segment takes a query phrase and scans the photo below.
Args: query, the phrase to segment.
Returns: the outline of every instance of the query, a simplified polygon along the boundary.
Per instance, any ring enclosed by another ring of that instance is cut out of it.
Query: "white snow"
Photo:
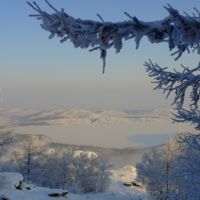
[[[46,153],[49,154],[53,154],[55,151],[55,149],[51,148],[49,149],[48,149]]]
[[[99,156],[95,153],[90,151],[85,151],[78,150],[74,151],[74,157],[80,156],[80,154],[86,155],[88,158],[91,158],[91,156],[97,157]]]
[[[140,189],[133,186],[129,187],[123,185],[125,181],[126,182],[130,182],[135,180],[136,175],[136,171],[134,167],[132,166],[128,166],[128,165],[116,170],[112,170],[111,185],[106,193],[89,193],[80,195],[78,194],[70,193],[66,195],[67,199],[74,200],[84,200],[88,199],[99,200],[126,200],[131,199],[138,200],[140,196],[140,200],[146,200],[147,196],[145,192],[145,189]],[[42,187],[37,187],[33,189],[29,190],[17,190],[12,188],[14,187],[10,185],[6,190],[0,191],[0,196],[3,195],[8,198],[12,200],[39,200],[66,199],[65,197],[49,197],[48,194],[65,192],[66,190],[55,189],[51,189]],[[22,180],[23,178],[21,174],[15,173],[5,173],[7,178],[11,181],[10,182],[15,184]],[[122,177],[121,175],[126,175]],[[138,199],[136,198],[134,197],[138,197]]]
[[[16,190],[16,188],[20,183],[23,179],[23,176],[21,174],[14,172],[13,173],[3,172],[4,173],[0,173],[0,176],[5,176],[5,189],[10,190],[14,190],[12,191]]]
[[[135,167],[130,165],[125,165],[127,166],[124,166],[116,170],[112,170],[113,175],[112,178],[113,180],[127,182],[131,182],[135,180],[136,178],[136,169]]]

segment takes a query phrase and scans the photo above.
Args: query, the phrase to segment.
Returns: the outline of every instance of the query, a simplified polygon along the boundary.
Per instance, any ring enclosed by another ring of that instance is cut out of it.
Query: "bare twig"
[[[58,13],[59,11],[52,6],[47,0],[44,1],[54,10],[54,11]]]
[[[130,15],[126,12],[123,13],[128,16],[132,21],[133,19],[134,18],[130,16],[132,15]]]
[[[199,24],[200,24],[199,22],[190,16],[184,11],[185,14],[192,20]]]
[[[198,8],[197,10],[194,6],[194,8],[199,15],[200,17],[200,12],[198,10]]]
[[[197,18],[195,14],[193,13],[194,18]]]
[[[29,2],[27,2],[28,5],[38,12],[40,12],[40,10],[36,8]]]
[[[104,24],[104,21],[102,17],[98,14],[97,15],[101,20]]]
[[[38,6],[36,2],[33,2],[33,3],[38,9],[39,10],[41,11],[40,7]]]
[[[31,14],[33,15],[29,15],[29,17],[41,17],[41,15],[35,15]]]

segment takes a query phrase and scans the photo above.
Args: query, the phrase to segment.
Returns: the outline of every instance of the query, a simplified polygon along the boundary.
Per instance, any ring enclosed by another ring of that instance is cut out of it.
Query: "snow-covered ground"
[[[110,199],[117,200],[146,200],[147,196],[145,192],[145,189],[132,186],[124,186],[123,184],[129,182],[127,183],[134,181],[136,177],[136,171],[134,167],[132,166],[124,166],[119,169],[115,170],[111,170],[113,174],[111,178],[111,183],[109,189],[104,193],[93,193],[81,194],[83,195],[77,194],[69,193],[64,197],[49,197],[48,194],[56,193],[59,192],[61,193],[66,191],[67,190],[52,189],[40,187],[36,187],[30,190],[24,190],[26,189],[21,190],[15,189],[9,184],[8,184],[7,188],[2,191],[0,191],[0,196],[3,195],[9,198],[9,200],[47,200],[58,199],[63,200],[61,199],[80,200],[87,200],[91,199],[96,200],[94,199],[101,200],[112,200]],[[9,182],[16,184],[17,181],[21,181],[22,177],[18,174],[17,173],[13,173],[9,175],[8,174],[9,180]]]

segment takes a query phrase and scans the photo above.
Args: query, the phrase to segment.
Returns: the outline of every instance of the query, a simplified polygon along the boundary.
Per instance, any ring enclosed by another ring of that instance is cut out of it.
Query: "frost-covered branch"
[[[177,133],[179,138],[179,141],[178,142],[183,144],[184,145],[180,148],[184,148],[186,144],[187,147],[188,146],[189,149],[195,149],[199,151],[200,149],[200,135],[198,134],[194,134],[187,132],[180,132],[182,133]]]
[[[125,13],[131,20],[116,23],[106,22],[101,18],[101,22],[90,20],[75,19],[74,17],[70,16],[62,9],[59,11],[52,6],[47,0],[44,1],[52,8],[55,13],[49,14],[41,10],[41,9],[35,2],[32,4],[28,2],[28,4],[39,14],[35,15],[29,15],[43,21],[42,22],[41,27],[45,30],[51,33],[49,37],[51,40],[56,35],[62,38],[61,43],[69,39],[74,45],[74,47],[87,48],[91,47],[95,50],[98,49],[101,51],[100,56],[103,60],[103,73],[104,73],[106,53],[109,48],[113,47],[116,49],[116,53],[119,53],[122,48],[123,40],[127,40],[135,37],[136,49],[139,47],[140,41],[144,36],[147,36],[150,42],[153,43],[168,42],[170,51],[176,47],[178,50],[174,53],[172,55],[178,54],[175,60],[179,58],[186,49],[189,51],[189,48],[197,49],[197,52],[200,53],[199,43],[200,41],[200,17],[192,16],[183,16],[176,10],[169,5],[164,8],[168,11],[169,15],[164,19],[152,22],[143,22],[125,12]]]
[[[174,72],[170,72],[166,71],[167,67],[163,68],[161,68],[158,64],[154,64],[150,61],[148,64],[147,61],[144,65],[146,66],[146,71],[149,72],[149,76],[154,78],[154,80],[156,80],[151,83],[156,83],[158,85],[153,89],[162,89],[164,93],[165,92],[168,92],[166,99],[173,90],[175,92],[175,96],[174,101],[172,104],[178,103],[180,108],[182,108],[185,98],[185,93],[189,86],[191,86],[192,90],[190,94],[191,102],[190,106],[195,106],[195,108],[198,108],[198,104],[200,93],[200,75],[196,75],[193,73],[200,70],[200,64],[195,68],[191,70],[187,67],[182,66],[183,68],[183,72],[179,72],[174,69]]]
[[[194,124],[195,124],[195,128],[196,130],[200,130],[200,110],[199,110],[196,108],[192,108],[192,107],[191,105],[190,110],[187,110],[183,108],[179,105],[177,103],[177,109],[176,107],[177,113],[178,114],[173,113],[173,114],[175,118],[171,118],[173,119],[173,123],[176,122],[190,122],[192,126]]]
[[[170,72],[166,71],[167,67],[163,68],[162,68],[157,64],[153,64],[150,59],[150,61],[151,62],[143,64],[146,66],[146,71],[149,72],[149,76],[154,78],[154,81],[151,83],[155,83],[158,85],[153,89],[159,89],[163,90],[163,93],[167,91],[167,95],[166,97],[167,99],[171,92],[174,92],[175,94],[174,100],[172,104],[176,104],[176,106],[177,114],[174,114],[173,123],[176,122],[190,122],[191,124],[195,124],[195,128],[196,130],[200,130],[200,112],[198,109],[198,105],[200,94],[200,75],[194,73],[200,70],[200,64],[195,68],[191,70],[187,67],[182,66],[183,68],[183,72],[179,72],[174,69],[174,72]],[[190,110],[187,110],[183,108],[186,92],[189,88],[191,89],[190,96],[191,103],[190,104]]]

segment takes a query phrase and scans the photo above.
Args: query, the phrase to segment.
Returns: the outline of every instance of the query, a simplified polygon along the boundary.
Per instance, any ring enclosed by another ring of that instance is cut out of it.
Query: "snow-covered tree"
[[[105,192],[109,186],[110,182],[110,177],[112,174],[110,170],[113,166],[113,165],[108,163],[110,162],[107,159],[103,158],[99,158],[98,161],[98,166],[97,164],[98,171],[98,175],[97,180],[98,178],[97,191],[100,192]]]
[[[31,171],[34,167],[32,166],[34,157],[38,156],[39,154],[43,153],[43,152],[45,145],[43,142],[39,142],[38,140],[38,136],[36,135],[29,135],[29,137],[27,141],[27,143],[25,147],[25,152],[23,160],[25,160],[26,164],[25,165],[26,171],[26,175],[28,182],[30,179],[30,175]]]
[[[4,167],[5,169],[8,163],[10,165],[6,171],[16,171],[21,173],[24,177],[26,179],[29,181],[31,180],[31,176],[35,177],[34,176],[34,172],[33,171],[37,170],[36,161],[39,157],[44,152],[45,148],[46,148],[45,143],[39,141],[37,135],[29,135],[29,136],[24,147],[24,150],[14,149],[10,156],[11,160],[4,164],[5,165]]]
[[[74,171],[75,171],[73,164],[73,154],[71,150],[70,149],[67,151],[62,152],[60,151],[55,151],[55,152],[48,155],[47,158],[46,162],[44,166],[42,166],[43,172],[42,176],[43,178],[46,173],[47,182],[49,182],[51,188],[58,188],[65,189],[69,187],[67,186],[71,186],[72,183],[75,175]]]
[[[4,164],[3,168],[6,171],[16,171],[24,174],[27,180],[27,169],[30,169],[29,176],[29,180],[34,183],[40,186],[53,188],[66,189],[73,192],[77,193],[100,192],[105,192],[109,185],[111,173],[109,169],[113,166],[107,162],[108,160],[98,157],[95,153],[91,152],[84,152],[80,151],[78,154],[69,149],[63,151],[56,150],[52,151],[45,151],[41,154],[34,155],[33,159],[31,161],[29,166],[27,166],[27,157],[24,161],[25,155],[21,160],[21,151],[15,150],[12,154],[12,162],[8,162]],[[7,167],[10,165],[12,167]]]
[[[5,131],[0,131],[0,157],[2,156],[7,146],[8,146],[13,142],[14,138],[14,133],[13,129],[9,129]]]
[[[200,193],[199,189],[200,185],[200,144],[199,136],[195,138],[195,134],[191,134],[189,135],[185,133],[181,133],[179,138],[179,142],[181,145],[179,149],[181,151],[181,155],[177,155],[176,160],[178,163],[174,169],[173,173],[170,175],[171,179],[178,179],[179,189],[175,190],[174,191],[171,195],[171,199],[176,199],[180,200],[185,199],[195,200],[200,198]]]
[[[178,160],[176,158],[180,155],[179,144],[175,139],[169,138],[168,143],[162,148],[153,148],[148,152],[144,154],[142,158],[142,162],[137,164],[136,166],[137,172],[137,180],[146,186],[147,191],[153,199],[170,199],[172,195],[172,193],[174,198],[174,193],[178,193],[179,192],[181,187],[180,185],[180,181],[179,177],[172,177],[171,175],[179,164]]]
[[[178,140],[178,133],[175,138],[170,138],[169,136],[167,144],[165,146],[162,151],[162,159],[164,163],[163,170],[164,175],[165,173],[165,177],[163,181],[165,182],[165,187],[166,199],[170,199],[173,193],[180,193],[178,192],[182,189],[180,185],[180,179],[177,177],[172,178],[171,174],[173,173],[176,167],[180,165],[180,164],[177,159],[177,156],[180,156],[182,152],[180,150],[181,145],[180,144]]]
[[[76,173],[75,179],[75,183],[74,187],[76,191],[77,189],[81,192],[85,193],[90,192],[105,192],[109,185],[109,182],[111,174],[112,173],[108,170],[113,166],[108,163],[108,160],[100,158],[96,154],[92,153],[85,152],[81,152],[78,156],[75,156],[74,162],[74,166]]]
[[[14,134],[13,129],[9,129],[5,131],[0,131],[0,158],[2,157],[7,150],[7,146],[8,148],[12,143],[14,140]],[[4,175],[2,175],[4,174],[0,175],[0,190],[1,190],[5,189],[6,185],[6,180]],[[1,162],[0,165],[0,169],[2,172],[2,163],[4,162]]]
[[[165,173],[163,170],[163,168],[165,164],[162,159],[162,155],[163,156],[161,152],[154,148],[152,148],[150,152],[146,153],[143,155],[141,163],[137,163],[136,167],[137,173],[137,181],[145,185],[147,191],[150,195],[156,199],[158,199],[166,195],[165,188],[164,183],[163,185],[163,180],[165,180]]]
[[[189,137],[186,133],[179,132],[177,138],[173,140],[171,138],[163,149],[159,148],[154,148],[149,152],[144,154],[142,158],[142,162],[136,165],[137,173],[137,180],[146,186],[147,191],[153,199],[182,200],[190,199],[192,200],[196,200],[200,198],[200,193],[198,188],[200,187],[200,158],[200,142],[198,136],[194,142],[194,134],[192,134],[190,139],[192,140],[188,141]],[[187,144],[191,141],[191,145]],[[182,136],[185,135],[185,137]]]
[[[24,153],[25,155],[24,151],[17,149],[15,149],[11,152],[10,157],[14,162],[18,162],[17,161],[24,158]]]

